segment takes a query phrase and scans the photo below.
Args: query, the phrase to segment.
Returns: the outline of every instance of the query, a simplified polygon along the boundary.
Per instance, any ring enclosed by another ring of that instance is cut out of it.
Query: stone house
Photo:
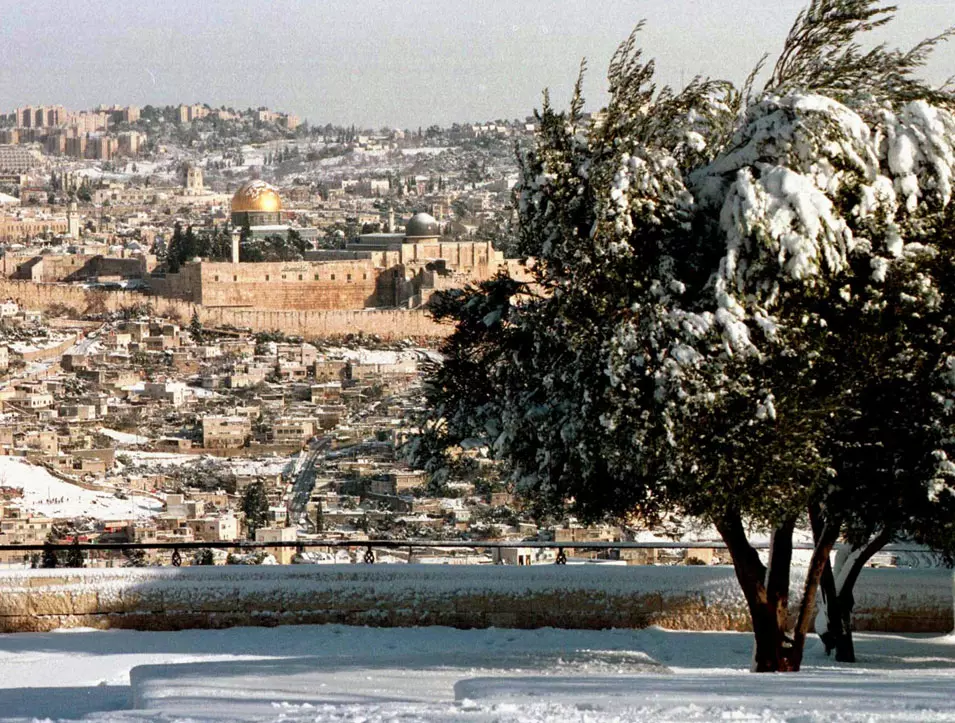
[[[308,419],[292,418],[279,418],[272,423],[272,438],[275,444],[290,445],[302,445],[315,434],[315,426],[313,421]]]
[[[244,446],[251,436],[251,422],[248,418],[239,416],[206,416],[201,421],[203,447],[210,449],[223,449],[238,448]]]

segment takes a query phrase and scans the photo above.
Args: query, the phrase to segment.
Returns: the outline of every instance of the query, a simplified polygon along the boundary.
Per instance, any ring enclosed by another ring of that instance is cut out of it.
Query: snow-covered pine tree
[[[198,309],[194,309],[189,326],[189,332],[195,344],[202,344],[204,340],[204,336],[202,324],[198,314]]]
[[[950,343],[951,182],[955,161],[950,94],[926,86],[913,75],[942,35],[903,53],[880,46],[862,54],[855,39],[891,19],[892,9],[870,0],[814,0],[798,18],[764,92],[696,78],[683,92],[653,86],[653,62],[643,62],[634,33],[612,59],[610,105],[589,125],[583,121],[580,83],[568,113],[555,113],[545,98],[537,146],[523,158],[519,200],[519,246],[534,262],[535,285],[529,289],[501,279],[441,298],[434,313],[460,323],[426,389],[435,411],[415,451],[439,465],[435,451],[453,443],[484,444],[509,466],[511,479],[541,512],[571,506],[582,516],[690,513],[714,524],[730,549],[755,629],[754,670],[798,670],[820,579],[851,584],[856,567],[828,571],[830,552],[843,531],[862,551],[927,519],[951,520],[951,419],[955,350]],[[808,516],[817,538],[795,621],[788,616],[793,531]],[[754,527],[772,532],[768,566],[761,561],[746,532]]]
[[[59,563],[58,557],[55,549],[53,549],[52,545],[54,541],[51,534],[45,542],[40,561],[40,568],[56,568]]]
[[[255,531],[267,524],[269,503],[264,484],[261,480],[255,480],[247,487],[243,496],[241,508],[244,514],[250,538],[254,539]]]
[[[83,553],[79,546],[79,541],[78,536],[74,536],[73,544],[67,553],[65,567],[76,568],[81,568],[85,567],[85,561]]]

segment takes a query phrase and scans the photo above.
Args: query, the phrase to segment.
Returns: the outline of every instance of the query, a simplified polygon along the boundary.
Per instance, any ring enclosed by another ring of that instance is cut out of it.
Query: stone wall
[[[180,272],[150,279],[149,285],[157,295],[191,301],[209,307],[282,310],[358,310],[381,305],[377,293],[377,279],[382,272],[369,260],[349,260],[336,262],[311,262],[307,261],[247,263],[206,262],[184,265]]]
[[[40,282],[53,282],[74,281],[103,276],[130,278],[143,276],[145,263],[139,257],[123,258],[92,254],[69,254],[67,255],[28,256],[7,255],[0,259],[0,275],[13,279],[30,280]]]
[[[157,313],[188,323],[195,310],[204,325],[212,327],[231,326],[256,332],[274,331],[311,338],[334,338],[359,333],[376,335],[386,340],[395,340],[407,338],[426,339],[442,338],[450,334],[452,327],[434,321],[422,311],[389,310],[291,311],[250,309],[213,308],[176,299],[158,298],[132,292],[92,290],[65,284],[38,284],[27,281],[0,279],[0,298],[13,298],[24,308],[45,310],[57,304],[76,310],[77,314],[116,311],[149,303]]]
[[[76,333],[65,340],[55,345],[31,351],[19,352],[11,350],[11,354],[25,362],[35,362],[59,358],[78,341],[80,337],[80,333]]]
[[[0,241],[6,242],[13,241],[21,241],[44,233],[59,234],[64,234],[68,231],[66,218],[39,219],[35,218],[18,219],[0,215]]]
[[[504,627],[519,628],[558,627],[588,629],[658,626],[690,630],[748,630],[750,625],[745,603],[730,567],[561,566],[549,565],[521,567],[398,564],[392,565],[320,565],[34,570],[10,571],[0,573],[0,632],[44,631],[69,627],[120,628],[159,630],[256,625],[335,623],[382,626],[445,625],[462,628]],[[947,570],[872,570],[865,570],[857,585],[856,627],[861,630],[907,633],[946,633],[952,630],[952,572]]]
[[[242,307],[256,309],[295,310],[357,310],[380,305],[376,293],[377,276],[382,272],[367,260],[331,262],[239,263],[201,263],[200,304],[211,307]]]

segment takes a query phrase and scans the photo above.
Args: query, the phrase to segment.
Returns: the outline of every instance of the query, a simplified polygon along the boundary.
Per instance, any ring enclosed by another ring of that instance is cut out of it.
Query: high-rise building
[[[32,128],[34,125],[34,115],[32,106],[30,106],[15,109],[16,119],[16,126],[22,128]]]
[[[60,105],[53,106],[28,106],[15,109],[15,120],[16,126],[24,128],[40,128],[57,127],[67,122],[67,113],[64,107]]]
[[[112,160],[118,149],[118,143],[117,139],[106,135],[102,135],[90,138],[87,148],[89,156],[98,160]]]
[[[121,154],[131,156],[138,155],[143,138],[141,133],[134,131],[128,131],[119,134],[118,139],[118,149]]]
[[[140,119],[140,110],[138,106],[125,106],[113,105],[109,106],[101,105],[95,109],[97,113],[106,114],[112,123],[134,123]]]
[[[45,138],[44,147],[48,155],[63,155],[66,150],[66,135],[61,132],[52,132]]]
[[[87,136],[83,134],[67,138],[65,146],[65,154],[74,158],[85,158],[87,147]]]

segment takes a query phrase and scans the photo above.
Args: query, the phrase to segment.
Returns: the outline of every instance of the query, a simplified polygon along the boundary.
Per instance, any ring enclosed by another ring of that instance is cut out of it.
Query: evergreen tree
[[[261,251],[254,245],[250,228],[247,226],[243,226],[240,231],[239,246],[239,252],[240,262],[244,262],[259,261],[263,260],[261,256]]]
[[[269,506],[264,483],[257,479],[247,487],[243,496],[241,508],[245,516],[250,538],[254,538],[256,530],[266,525],[268,518],[268,512]]]
[[[200,243],[198,238],[191,225],[189,225],[183,238],[182,249],[180,256],[180,265],[185,262],[194,258],[200,254]]]
[[[213,260],[213,250],[215,241],[215,237],[218,231],[216,227],[210,231],[205,229],[196,235],[196,255],[206,260]]]
[[[40,568],[56,568],[59,563],[56,551],[52,546],[53,541],[51,536],[47,538],[47,539],[43,549],[40,564]]]
[[[85,567],[85,561],[83,553],[79,546],[79,541],[78,536],[74,536],[73,544],[67,554],[65,566],[72,568],[81,568]]]
[[[857,546],[890,529],[888,536],[914,531],[923,520],[955,520],[952,410],[955,406],[955,347],[946,331],[953,321],[951,178],[955,177],[953,98],[922,83],[913,75],[942,35],[904,53],[881,46],[861,55],[857,35],[884,25],[894,11],[871,0],[813,0],[797,20],[764,92],[723,82],[695,79],[682,92],[653,85],[653,63],[643,61],[634,33],[615,54],[609,71],[611,101],[596,124],[585,123],[579,79],[569,112],[555,113],[545,95],[536,146],[521,157],[516,248],[535,260],[533,288],[503,278],[436,296],[432,313],[458,325],[442,349],[445,363],[430,373],[426,389],[432,410],[410,452],[440,475],[449,444],[482,442],[509,467],[510,478],[539,514],[573,513],[591,521],[608,515],[652,522],[673,513],[697,517],[715,526],[727,545],[750,612],[755,638],[754,671],[798,670],[831,552],[841,536]],[[811,525],[816,540],[794,620],[788,614],[794,530],[801,524]],[[751,529],[770,533],[769,565],[763,563],[749,538]],[[953,538],[943,531],[934,544]]]
[[[211,566],[215,564],[213,551],[209,548],[203,548],[198,550],[197,550],[193,557],[192,564],[200,566]]]
[[[180,269],[185,250],[184,247],[184,237],[180,223],[176,221],[172,237],[166,248],[166,266],[168,271],[172,273],[177,273]]]
[[[202,344],[204,341],[204,335],[201,321],[198,314],[198,310],[194,309],[190,322],[189,330],[193,340],[197,344]]]
[[[287,243],[290,255],[293,255],[297,259],[303,258],[306,251],[311,250],[311,245],[303,239],[300,233],[295,229],[290,228],[287,237]]]

